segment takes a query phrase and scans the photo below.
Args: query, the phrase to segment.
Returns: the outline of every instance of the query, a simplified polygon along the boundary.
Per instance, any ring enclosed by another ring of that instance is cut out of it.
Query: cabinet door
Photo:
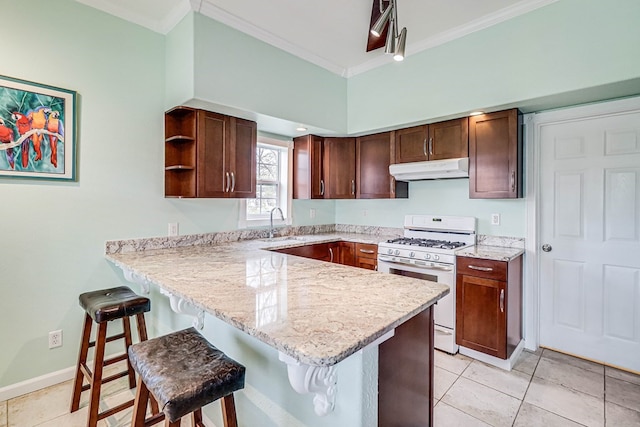
[[[230,136],[229,117],[208,111],[199,110],[197,114],[198,125],[197,146],[197,197],[220,198],[227,196],[229,182],[227,178],[229,153],[226,144]]]
[[[239,198],[256,198],[256,157],[257,135],[257,126],[255,122],[234,117],[230,117],[230,140],[228,146],[229,171],[231,183],[228,197]]]
[[[355,266],[356,264],[355,247],[355,243],[351,242],[340,242],[340,263],[344,265],[351,266]]]
[[[521,117],[517,109],[469,117],[469,170],[470,198],[516,198],[522,196],[521,167],[522,157],[520,123]]]
[[[506,282],[467,275],[457,274],[456,289],[456,344],[500,358],[506,358]]]
[[[356,173],[355,169],[356,159],[356,155],[355,138],[324,138],[324,173],[326,189],[325,190],[325,198],[334,199],[354,199],[356,195]]]
[[[324,198],[325,190],[325,185],[323,175],[323,138],[315,135],[305,135],[294,139],[293,168],[293,199],[320,199]]]
[[[427,145],[429,156],[429,160],[437,160],[444,159],[468,157],[468,118],[464,118],[435,123],[429,125],[429,140]]]
[[[428,126],[426,125],[402,129],[395,131],[395,163],[403,163],[420,161],[424,161],[428,160]]]
[[[389,173],[389,166],[393,157],[394,148],[392,144],[392,137],[391,132],[387,132],[356,138],[356,166],[357,198],[361,199],[378,198],[394,198],[394,179]]]

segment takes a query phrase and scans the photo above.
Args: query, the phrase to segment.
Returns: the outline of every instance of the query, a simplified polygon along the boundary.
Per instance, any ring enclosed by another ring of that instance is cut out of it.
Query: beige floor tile
[[[548,349],[544,349],[542,356],[544,358],[551,359],[559,362],[563,362],[573,366],[577,367],[594,372],[600,374],[604,374],[604,365],[593,362],[568,355]]]
[[[1,401],[0,404],[0,427],[7,427],[7,401]]]
[[[462,377],[457,380],[441,401],[478,419],[495,427],[510,426],[512,425],[520,405],[521,401],[506,394],[502,393],[483,385]]]
[[[606,366],[605,369],[605,375],[614,378],[640,385],[640,375],[635,374],[614,368]]]
[[[606,377],[606,388],[605,397],[606,401],[614,403],[636,411],[640,411],[640,385],[624,381],[610,377]]]
[[[436,366],[435,368],[434,381],[434,398],[438,400],[441,399],[444,395],[458,378],[459,376],[446,370]]]
[[[466,356],[459,354],[453,355],[453,356],[447,353],[436,350],[434,364],[439,367],[453,373],[459,375],[468,367],[472,360],[472,359]]]
[[[556,383],[539,378],[534,376],[526,395],[524,401],[561,416],[587,426],[600,427],[604,425],[604,406],[603,399],[599,399],[590,395],[564,387]]]
[[[87,422],[87,416],[88,408],[84,407],[73,413],[67,413],[63,415],[49,420],[37,425],[37,427],[85,427]]]
[[[515,420],[514,427],[580,427],[581,425],[551,412],[527,403],[524,401]]]
[[[68,381],[9,400],[7,410],[9,427],[17,427],[34,426],[57,417],[67,414],[69,410],[71,382]]]
[[[595,397],[604,398],[604,373],[599,374],[565,362],[560,362],[556,360],[542,357],[534,373],[534,377],[545,379],[577,391],[589,394]]]
[[[521,400],[523,399],[532,376],[522,372],[516,371],[507,371],[488,365],[476,360],[471,363],[467,369],[463,372],[462,376],[487,386]]]
[[[605,419],[607,427],[636,427],[640,426],[640,412],[623,407],[610,402],[605,402]]]
[[[491,426],[465,413],[442,402],[439,402],[434,408],[434,427],[491,427]]]
[[[531,375],[533,374],[538,363],[540,359],[542,352],[540,348],[537,353],[530,352],[526,350],[522,352],[520,356],[514,365],[513,370],[526,373],[526,374]]]

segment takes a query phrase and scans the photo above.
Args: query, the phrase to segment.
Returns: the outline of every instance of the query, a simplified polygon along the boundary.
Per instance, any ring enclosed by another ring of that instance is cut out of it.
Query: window
[[[240,221],[242,227],[264,225],[269,223],[271,210],[278,207],[282,210],[286,223],[291,225],[291,202],[290,169],[292,150],[290,142],[275,140],[269,138],[259,137],[256,153],[256,199],[245,199],[240,215],[244,214]],[[278,213],[274,213],[274,223],[283,223]]]

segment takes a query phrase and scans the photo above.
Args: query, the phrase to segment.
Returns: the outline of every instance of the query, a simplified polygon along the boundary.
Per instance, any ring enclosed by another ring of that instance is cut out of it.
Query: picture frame
[[[0,180],[4,178],[20,178],[76,181],[76,115],[77,95],[75,91],[0,75]]]

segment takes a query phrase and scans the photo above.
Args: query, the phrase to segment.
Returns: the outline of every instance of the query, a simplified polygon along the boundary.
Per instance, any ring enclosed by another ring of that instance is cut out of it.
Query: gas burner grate
[[[454,242],[441,240],[425,239],[414,238],[400,237],[402,238],[391,239],[386,242],[394,244],[417,246],[430,248],[449,249],[455,249],[460,247],[465,246],[465,243],[459,242]]]

